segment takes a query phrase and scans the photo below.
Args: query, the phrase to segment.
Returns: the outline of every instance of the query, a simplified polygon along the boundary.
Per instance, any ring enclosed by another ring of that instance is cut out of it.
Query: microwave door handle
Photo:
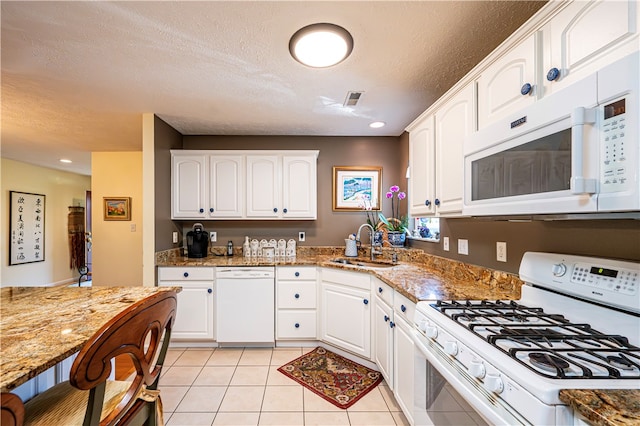
[[[571,161],[571,172],[570,189],[572,194],[592,194],[596,192],[596,179],[590,178],[585,178],[582,174],[584,173],[583,162],[586,148],[589,152],[596,149],[596,147],[585,147],[584,132],[584,126],[595,123],[596,119],[596,108],[589,108],[579,107],[573,110],[571,117],[572,126],[571,130],[572,134]]]

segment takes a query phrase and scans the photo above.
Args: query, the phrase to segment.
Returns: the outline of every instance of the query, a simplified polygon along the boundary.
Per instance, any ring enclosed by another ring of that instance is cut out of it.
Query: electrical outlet
[[[130,231],[132,232],[136,232],[136,224],[131,224],[130,227]]]
[[[506,242],[497,242],[496,245],[496,257],[497,261],[503,262],[507,262],[507,246]]]
[[[468,240],[464,239],[458,239],[458,254],[467,255],[468,255]]]
[[[443,249],[444,251],[448,251],[450,250],[449,245],[449,237],[443,237]]]
[[[306,233],[304,231],[300,231],[299,233],[298,240],[300,242],[304,242],[306,238]]]
[[[172,234],[172,242],[174,243],[178,243],[178,232],[174,231]]]
[[[217,232],[215,231],[210,231],[210,242],[217,242]]]

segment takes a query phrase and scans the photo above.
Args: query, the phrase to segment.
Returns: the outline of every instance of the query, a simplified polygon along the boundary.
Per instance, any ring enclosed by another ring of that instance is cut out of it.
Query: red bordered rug
[[[318,347],[312,351],[278,368],[279,371],[339,408],[346,409],[355,403],[379,384],[383,378],[380,372],[373,370],[347,359],[324,348]]]

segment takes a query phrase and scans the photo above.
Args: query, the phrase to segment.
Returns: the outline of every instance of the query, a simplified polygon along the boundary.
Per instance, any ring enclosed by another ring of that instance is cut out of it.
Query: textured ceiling
[[[396,135],[543,5],[542,1],[287,1],[113,2],[1,1],[2,130],[2,157],[90,175],[90,151],[141,151],[141,113],[153,112],[183,134],[268,135]],[[297,29],[315,22],[330,22],[347,28],[355,40],[351,57],[335,67],[315,70],[296,63],[288,53],[288,40]],[[348,90],[365,91],[357,107],[342,107]],[[376,119],[389,123],[383,129],[369,129],[368,124]],[[64,157],[74,159],[73,165],[61,165],[57,159]]]

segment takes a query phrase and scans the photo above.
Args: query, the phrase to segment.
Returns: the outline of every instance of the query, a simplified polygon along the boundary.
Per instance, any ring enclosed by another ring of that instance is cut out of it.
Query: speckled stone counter
[[[3,393],[9,391],[79,351],[88,339],[108,321],[127,307],[157,292],[180,291],[180,287],[41,287],[4,287],[0,291],[0,388]]]
[[[335,263],[333,259],[344,257],[344,249],[333,247],[299,247],[295,259],[275,262],[247,261],[239,254],[231,257],[214,255],[201,259],[192,259],[182,256],[178,250],[159,253],[156,257],[156,266],[282,266],[295,265],[310,265],[356,271],[367,272],[376,276],[414,302],[425,300],[472,299],[496,299],[511,300],[520,298],[520,288],[523,283],[517,276],[504,272],[492,270],[452,260],[426,254],[422,250],[402,249],[384,249],[379,261],[393,266],[383,268],[365,267]],[[399,261],[393,265],[390,260],[393,253],[397,254]],[[354,260],[368,260],[367,252]]]
[[[561,390],[559,396],[561,401],[572,407],[575,411],[583,416],[590,422],[595,425],[602,426],[623,426],[640,425],[640,390]]]

